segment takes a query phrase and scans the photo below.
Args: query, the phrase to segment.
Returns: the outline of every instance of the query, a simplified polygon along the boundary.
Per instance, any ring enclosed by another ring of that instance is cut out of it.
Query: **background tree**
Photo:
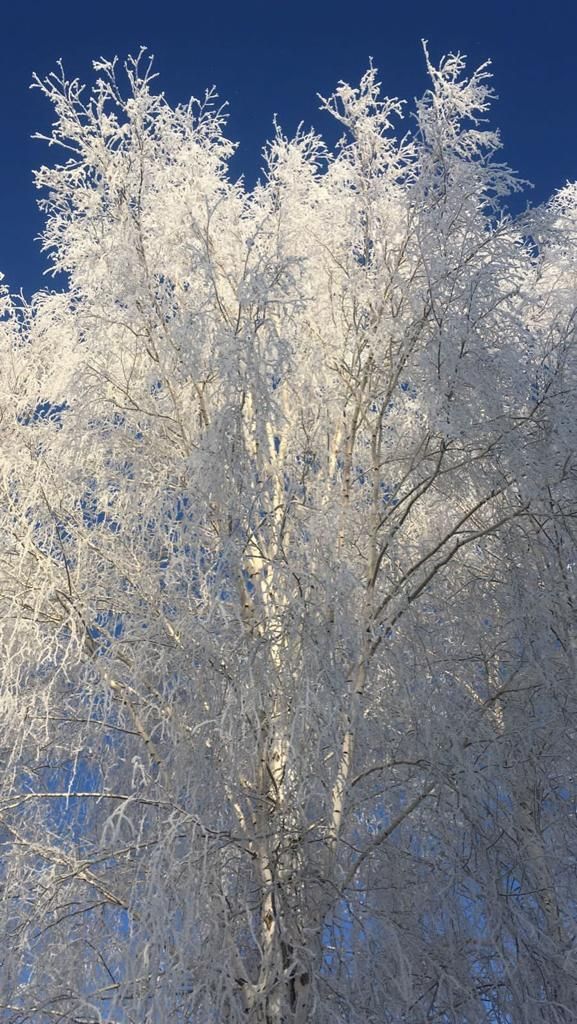
[[[432,86],[417,106],[413,132],[394,134],[402,104],[382,98],[372,65],[355,90],[342,83],[323,106],[344,128],[335,154],[313,132],[277,133],[266,152],[266,175],[251,192],[228,177],[229,143],[214,95],[173,110],[152,88],[152,70],[142,56],[126,63],[126,97],[114,61],[95,64],[99,79],[89,96],[61,72],[36,83],[56,107],[51,142],[66,148],[66,162],[37,172],[47,218],[44,245],[69,287],[25,302],[5,294],[2,339],[0,569],[3,710],[1,1019],[8,1021],[163,1022],[527,1024],[575,1021],[574,613],[575,188],[567,186],[546,209],[513,221],[502,206],[517,180],[495,157],[500,139],[482,123],[491,98],[486,67],[466,79],[461,56],[428,66]]]

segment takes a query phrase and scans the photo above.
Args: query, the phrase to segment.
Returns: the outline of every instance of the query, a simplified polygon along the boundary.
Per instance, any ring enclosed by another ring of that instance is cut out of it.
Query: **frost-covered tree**
[[[517,180],[497,158],[500,138],[483,123],[491,96],[486,67],[467,78],[459,55],[429,66],[430,85],[407,132],[398,100],[383,99],[372,65],[356,89],[342,83],[322,105],[342,126],[343,138],[333,153],[313,131],[273,136],[262,181],[251,191],[229,177],[230,144],[214,95],[175,110],[153,89],[151,68],[142,55],[119,72],[115,62],[95,64],[99,79],[89,95],[61,72],[36,83],[56,108],[50,143],[64,148],[66,161],[37,172],[46,218],[44,248],[69,285],[25,301],[2,294],[0,399],[0,600],[2,751],[0,786],[0,1021],[83,1024],[565,1024],[577,1020],[575,775],[577,771],[575,534],[577,189],[567,185],[546,208],[513,220],[504,205]]]

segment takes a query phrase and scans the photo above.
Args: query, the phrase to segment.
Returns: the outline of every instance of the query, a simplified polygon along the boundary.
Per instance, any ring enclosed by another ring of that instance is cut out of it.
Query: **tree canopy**
[[[173,109],[154,87],[152,67],[143,54],[123,65],[99,60],[90,92],[59,71],[36,84],[55,107],[50,142],[65,155],[35,174],[47,220],[42,245],[68,285],[24,300],[4,290],[0,336],[0,603],[2,750],[0,793],[0,1021],[84,1024],[563,1024],[576,1020],[575,631],[577,188],[568,184],[544,207],[512,218],[505,204],[521,183],[498,158],[499,136],[485,121],[492,94],[487,66],[468,76],[459,54],[428,66],[431,86],[408,119],[399,100],[384,98],[372,64],[355,89],[342,82],[322,106],[343,128],[334,151],[312,129],[287,139],[279,126],[265,152],[264,175],[252,190],[228,173],[234,147],[215,94]]]

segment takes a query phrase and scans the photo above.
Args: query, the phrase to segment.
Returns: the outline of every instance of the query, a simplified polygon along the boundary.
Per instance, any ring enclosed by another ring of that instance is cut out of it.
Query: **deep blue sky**
[[[184,101],[213,84],[230,104],[230,135],[241,143],[234,170],[255,180],[262,143],[270,136],[274,112],[287,132],[292,132],[300,120],[331,132],[328,116],[318,112],[317,91],[327,96],[340,78],[355,85],[372,55],[387,93],[410,99],[426,88],[420,38],[427,38],[433,60],[454,49],[467,54],[472,68],[490,56],[498,95],[492,120],[502,130],[506,159],[536,187],[526,196],[533,204],[543,201],[554,189],[577,177],[577,0],[510,2],[462,0],[378,0],[257,2],[148,0],[101,0],[95,3],[23,0],[2,5],[2,61],[0,65],[0,104],[3,144],[0,154],[0,268],[12,290],[31,291],[50,281],[41,275],[47,264],[35,239],[42,225],[32,181],[32,168],[55,158],[55,151],[29,137],[36,131],[48,130],[51,109],[39,93],[28,89],[32,73],[47,74],[60,56],[69,75],[90,80],[92,59],[136,52],[142,43],[155,54],[161,87],[172,102]]]

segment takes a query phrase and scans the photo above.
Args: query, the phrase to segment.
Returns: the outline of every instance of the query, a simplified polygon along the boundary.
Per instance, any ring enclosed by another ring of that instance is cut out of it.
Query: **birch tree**
[[[342,82],[321,107],[342,126],[342,141],[332,152],[312,129],[287,139],[279,127],[265,152],[263,178],[252,191],[229,175],[232,145],[214,92],[173,110],[155,87],[151,65],[143,54],[123,65],[100,60],[90,92],[60,70],[35,84],[55,107],[50,143],[65,155],[36,174],[46,218],[43,246],[68,286],[24,300],[3,292],[0,475],[2,699],[0,1021],[87,1024],[309,1024],[564,1024],[577,1020],[575,935],[575,354],[576,190],[568,185],[543,209],[512,219],[505,202],[521,183],[498,159],[499,137],[485,122],[492,95],[486,66],[468,76],[459,54],[429,67],[430,88],[405,122],[401,102],[383,96],[372,64],[355,89]]]

